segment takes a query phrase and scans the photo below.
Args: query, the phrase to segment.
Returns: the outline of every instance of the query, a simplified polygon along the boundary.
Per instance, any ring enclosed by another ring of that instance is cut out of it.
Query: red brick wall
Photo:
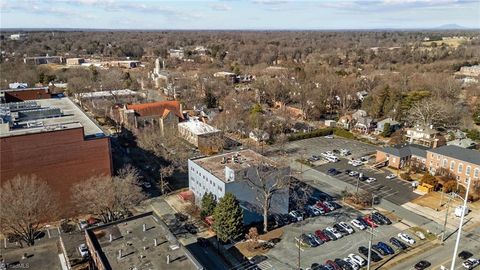
[[[36,89],[32,90],[10,91],[5,92],[5,98],[6,102],[16,102],[29,100],[40,99],[46,99],[51,98],[51,94],[48,89]]]
[[[112,170],[110,142],[108,137],[98,139],[84,140],[83,128],[73,129],[8,137],[0,139],[0,183],[12,178],[19,174],[34,174],[51,185],[51,188],[61,196],[62,202],[68,201],[70,194],[70,189],[73,184],[80,182],[92,176],[102,174],[110,175]]]

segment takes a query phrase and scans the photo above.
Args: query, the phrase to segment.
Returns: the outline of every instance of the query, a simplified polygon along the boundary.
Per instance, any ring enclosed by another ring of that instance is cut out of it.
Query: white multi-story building
[[[189,172],[189,187],[195,196],[196,201],[198,204],[205,193],[210,192],[215,196],[217,200],[224,196],[228,192],[234,194],[239,201],[241,206],[244,210],[244,222],[248,223],[261,218],[261,204],[256,200],[259,190],[255,188],[246,178],[256,182],[259,178],[256,169],[262,166],[267,166],[274,169],[276,173],[270,173],[266,178],[267,185],[272,185],[280,178],[285,177],[285,181],[290,175],[290,168],[287,166],[282,166],[275,162],[249,149],[245,150],[196,159],[192,159],[188,161]],[[288,187],[279,192],[275,193],[272,198],[271,203],[270,213],[288,213],[289,199],[289,189]]]
[[[199,148],[207,147],[208,148],[213,147],[209,141],[209,138],[216,137],[214,136],[222,137],[222,131],[201,121],[197,119],[191,119],[188,121],[182,122],[178,124],[178,128],[180,136],[192,144]],[[220,145],[219,148],[223,148],[223,145]]]

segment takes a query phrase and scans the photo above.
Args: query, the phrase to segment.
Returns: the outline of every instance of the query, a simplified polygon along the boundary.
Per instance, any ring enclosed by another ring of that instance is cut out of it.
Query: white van
[[[460,205],[455,208],[455,216],[457,217],[461,217],[462,213],[463,205]],[[468,205],[467,207],[466,205],[464,213],[466,217],[467,214],[468,216],[469,210]]]
[[[329,156],[325,158],[330,162],[338,162],[339,160],[337,157],[333,156]]]

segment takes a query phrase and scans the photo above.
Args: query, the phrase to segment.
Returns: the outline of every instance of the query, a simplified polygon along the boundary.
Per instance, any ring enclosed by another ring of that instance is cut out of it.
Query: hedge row
[[[293,141],[311,138],[324,136],[331,135],[332,135],[334,130],[331,128],[326,128],[324,129],[318,129],[308,132],[304,132],[298,133],[291,135],[288,137],[288,141]]]

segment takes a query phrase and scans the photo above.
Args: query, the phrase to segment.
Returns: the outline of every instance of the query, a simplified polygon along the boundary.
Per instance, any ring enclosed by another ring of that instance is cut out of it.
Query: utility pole
[[[442,233],[442,238],[441,240],[442,244],[444,243],[446,235],[447,223],[449,210],[450,204],[451,199],[452,199],[451,195],[450,195],[448,200],[446,204],[447,204],[446,212],[445,217]]]
[[[373,226],[370,226],[370,234],[368,248],[367,268],[367,270],[370,270],[371,262],[371,252],[373,237]],[[376,196],[372,195],[372,207],[371,214],[373,214],[374,208],[374,203],[375,197]]]
[[[471,181],[471,179],[468,179],[468,182],[464,200],[463,205],[461,217],[459,227],[458,229],[456,242],[453,255],[452,258],[451,270],[454,270],[455,268],[455,262],[457,255],[459,245],[460,241],[462,228],[463,226],[466,209],[467,205],[468,197]]]

